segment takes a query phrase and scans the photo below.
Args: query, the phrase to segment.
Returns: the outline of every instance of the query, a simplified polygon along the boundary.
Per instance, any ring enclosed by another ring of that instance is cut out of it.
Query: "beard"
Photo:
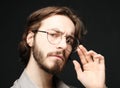
[[[44,57],[44,53],[37,47],[37,44],[34,44],[34,46],[32,47],[32,51],[33,51],[33,56],[38,65],[40,67],[40,69],[43,69],[46,72],[51,74],[54,75],[62,71],[63,68],[64,68],[64,66],[66,64],[67,61],[66,61],[68,59],[64,58],[64,60],[62,62],[58,60],[56,60],[54,61],[54,66],[50,67],[47,64],[49,64],[49,63],[45,63],[46,58]],[[53,54],[53,52],[47,54],[47,57],[48,57]],[[65,57],[65,53],[63,55]],[[56,52],[56,53],[59,53],[59,52]],[[61,65],[61,63],[63,64]],[[54,54],[55,54],[55,51]],[[62,67],[61,67],[62,66]]]

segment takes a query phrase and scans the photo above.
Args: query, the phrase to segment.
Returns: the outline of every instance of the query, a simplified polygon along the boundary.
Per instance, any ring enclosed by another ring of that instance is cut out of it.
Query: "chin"
[[[49,65],[47,70],[46,68],[46,71],[52,74],[56,74],[61,72],[64,66],[60,64],[56,63],[52,63],[50,64]]]

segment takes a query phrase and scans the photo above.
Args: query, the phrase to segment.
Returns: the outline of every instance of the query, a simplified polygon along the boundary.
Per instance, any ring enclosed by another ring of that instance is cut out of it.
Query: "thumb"
[[[74,67],[77,74],[78,75],[82,73],[82,69],[78,61],[74,60],[73,61]]]

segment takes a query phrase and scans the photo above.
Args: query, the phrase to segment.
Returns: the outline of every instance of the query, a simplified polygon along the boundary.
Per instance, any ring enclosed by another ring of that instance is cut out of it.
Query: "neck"
[[[34,59],[35,58],[30,58],[30,60],[25,70],[30,79],[35,83],[33,84],[35,84],[40,88],[53,88],[53,83],[52,85],[53,80],[52,82],[53,75],[50,74],[44,71],[44,70],[40,68]]]

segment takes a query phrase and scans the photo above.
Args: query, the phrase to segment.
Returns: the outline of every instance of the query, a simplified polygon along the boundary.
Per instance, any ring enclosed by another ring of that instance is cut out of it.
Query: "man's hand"
[[[78,80],[87,88],[105,88],[105,64],[104,57],[100,54],[95,53],[97,52],[91,51],[93,50],[87,51],[87,49],[82,45],[80,45],[77,50],[79,56],[82,64],[82,68],[81,65],[75,60],[73,60],[73,61],[77,75]]]

